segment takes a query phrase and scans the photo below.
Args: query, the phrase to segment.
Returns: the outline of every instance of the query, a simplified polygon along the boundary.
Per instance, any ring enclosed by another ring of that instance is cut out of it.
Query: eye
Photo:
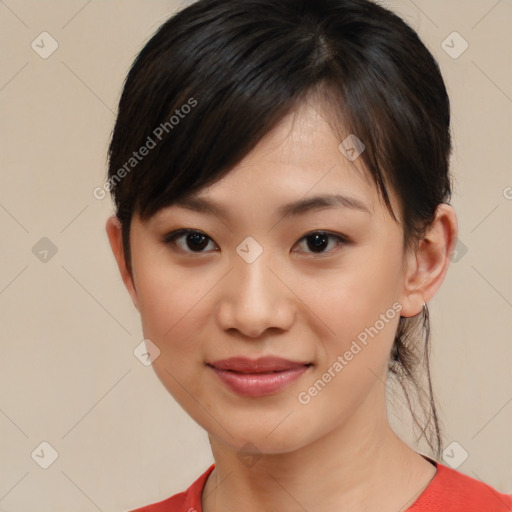
[[[164,242],[166,244],[174,244],[181,250],[184,252],[193,252],[197,253],[208,252],[203,249],[207,248],[210,242],[216,246],[216,245],[210,237],[201,231],[189,229],[181,229],[165,235]]]
[[[205,253],[212,250],[216,250],[219,248],[210,237],[201,231],[190,229],[180,229],[165,236],[163,240],[165,244],[172,244],[178,247],[182,252],[197,253]],[[300,245],[305,243],[308,250],[297,252],[309,252],[319,254],[331,252],[338,247],[349,243],[348,238],[340,234],[335,234],[324,231],[316,231],[308,234],[301,238],[298,243]],[[207,248],[213,243],[213,247]]]
[[[339,246],[348,244],[349,240],[344,235],[329,233],[325,231],[316,231],[308,234],[299,240],[299,244],[304,242],[309,250],[313,253],[324,253],[331,252]]]

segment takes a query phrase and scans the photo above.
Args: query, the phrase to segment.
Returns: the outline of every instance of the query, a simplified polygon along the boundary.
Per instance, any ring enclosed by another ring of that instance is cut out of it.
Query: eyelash
[[[350,242],[349,238],[343,235],[329,232],[324,230],[316,230],[311,232],[310,232],[300,238],[298,242],[300,242],[315,235],[324,235],[330,239],[334,239],[338,242],[335,248],[328,251],[317,252],[311,251],[306,253],[321,256],[330,253],[341,245],[348,245]],[[181,229],[172,232],[166,235],[163,240],[164,244],[169,245],[176,245],[176,241],[181,237],[184,237],[190,234],[197,234],[206,237],[209,241],[214,242],[208,235],[198,230],[192,229]],[[209,251],[196,251],[186,250],[179,248],[182,252],[192,254],[203,254]]]

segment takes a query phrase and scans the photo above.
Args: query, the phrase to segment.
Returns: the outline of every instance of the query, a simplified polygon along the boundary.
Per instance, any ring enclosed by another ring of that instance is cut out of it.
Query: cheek
[[[211,316],[211,304],[208,304],[206,292],[214,285],[208,281],[197,279],[186,273],[168,268],[164,272],[158,271],[154,266],[141,273],[139,296],[141,318],[144,337],[150,339],[160,349],[160,355],[152,362],[153,369],[164,386],[173,397],[198,423],[203,424],[202,412],[193,397],[198,397],[201,403],[205,403],[203,396],[204,391],[203,374],[200,370],[204,361],[205,324]]]
[[[200,272],[190,269],[181,269],[174,265],[156,263],[156,258],[151,261],[141,259],[137,272],[138,281],[137,288],[142,325],[144,336],[152,340],[160,348],[159,364],[164,366],[173,371],[200,358],[198,330],[201,324],[198,317],[206,315],[204,295],[213,285],[212,278],[202,277]]]
[[[300,404],[302,414],[315,424],[314,430],[327,430],[353,416],[362,403],[371,404],[369,409],[380,407],[385,388],[389,356],[400,317],[401,306],[394,298],[392,280],[377,272],[377,278],[368,275],[362,265],[362,270],[343,277],[339,277],[338,281],[326,280],[323,293],[314,293],[310,295],[312,303],[307,303],[329,327],[330,334],[321,338],[317,346],[317,358],[318,364],[314,374],[304,384],[297,398]],[[381,288],[383,284],[388,286],[386,291]],[[327,418],[325,411],[329,411]]]
[[[389,318],[394,319],[397,307],[393,307],[400,295],[401,274],[400,269],[401,254],[396,255],[389,251],[385,254],[376,255],[371,251],[364,251],[360,250],[354,257],[352,262],[348,257],[346,262],[342,268],[330,269],[322,275],[317,274],[306,280],[301,280],[299,293],[313,312],[317,314],[329,328],[332,334],[343,339],[353,337],[379,320],[381,315],[389,311],[389,315],[386,319],[386,330],[379,324],[382,330],[388,331],[387,327]]]
[[[375,380],[377,375],[384,378],[389,356],[400,317],[401,305],[398,301],[401,278],[401,266],[402,256],[400,243],[383,245],[379,248],[362,248],[346,259],[343,268],[331,269],[322,276],[315,275],[302,283],[299,295],[306,298],[307,305],[322,321],[328,328],[328,334],[319,338],[317,354],[319,364],[318,373],[331,372],[324,377],[329,383],[329,388],[360,389],[363,393]],[[354,395],[346,399],[352,400]],[[324,398],[331,394],[325,393]]]

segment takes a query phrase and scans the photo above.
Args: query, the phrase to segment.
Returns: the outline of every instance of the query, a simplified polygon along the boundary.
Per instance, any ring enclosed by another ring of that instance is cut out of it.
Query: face
[[[134,300],[141,315],[144,337],[150,339],[161,352],[152,364],[160,380],[180,404],[212,436],[237,450],[249,441],[264,453],[282,453],[296,450],[353,421],[371,424],[384,402],[384,385],[389,355],[399,319],[406,270],[402,226],[392,218],[358,159],[351,163],[337,148],[341,142],[319,110],[308,104],[287,117],[228,175],[194,196],[194,201],[165,208],[144,224],[135,216],[131,228]],[[282,366],[238,366],[236,371],[213,369],[212,363],[236,357],[254,360],[271,356],[289,361]],[[399,206],[391,190],[392,207],[398,216]]]

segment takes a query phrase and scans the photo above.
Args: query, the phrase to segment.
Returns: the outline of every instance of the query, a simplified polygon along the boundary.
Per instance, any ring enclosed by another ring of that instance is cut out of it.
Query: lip
[[[257,397],[272,394],[282,390],[296,380],[308,370],[312,363],[293,361],[277,357],[268,356],[254,360],[243,357],[237,357],[206,363],[217,375],[224,384],[234,392],[242,396]]]

